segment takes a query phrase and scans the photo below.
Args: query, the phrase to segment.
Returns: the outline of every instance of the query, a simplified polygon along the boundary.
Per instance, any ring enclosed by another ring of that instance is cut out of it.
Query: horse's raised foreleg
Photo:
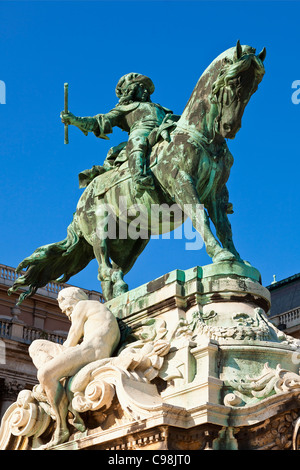
[[[222,248],[220,244],[212,232],[210,228],[209,220],[207,214],[202,205],[194,183],[190,175],[183,171],[179,171],[173,184],[173,190],[176,202],[191,220],[194,227],[201,235],[205,244],[206,250],[209,256],[216,262],[236,258],[230,251],[225,248]]]

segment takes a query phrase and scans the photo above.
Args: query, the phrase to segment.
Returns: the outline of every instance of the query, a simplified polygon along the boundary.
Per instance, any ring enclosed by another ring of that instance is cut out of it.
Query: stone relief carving
[[[233,313],[231,317],[231,324],[228,326],[220,326],[221,321],[216,325],[210,325],[208,321],[219,315],[213,310],[204,315],[202,312],[198,312],[198,324],[196,330],[197,335],[204,335],[211,339],[220,341],[229,339],[240,340],[266,340],[270,338],[270,331],[269,324],[263,316],[264,312],[261,308],[255,308],[253,317],[246,313],[240,312]]]
[[[158,394],[155,386],[149,383],[158,375],[164,360],[164,356],[169,352],[170,344],[162,339],[144,344],[139,341],[123,349],[119,356],[102,361],[102,364],[89,365],[87,372],[83,369],[72,379],[69,388],[73,395],[72,404],[73,409],[79,412],[102,409],[107,410],[110,406],[116,393],[123,410],[127,410],[127,414],[131,419],[147,415],[149,410],[161,405],[161,400]],[[85,374],[90,375],[87,381]],[[81,386],[87,382],[86,388]]]
[[[231,324],[227,326],[222,326],[222,314],[218,313],[213,309],[208,312],[204,313],[199,310],[193,313],[191,320],[181,318],[173,334],[174,338],[183,334],[187,335],[192,339],[196,340],[203,336],[210,340],[215,340],[219,342],[230,340],[237,340],[274,341],[287,345],[294,350],[300,349],[300,340],[292,337],[277,329],[268,319],[262,308],[254,308],[254,314],[252,316],[244,312],[236,312],[232,313],[228,322]]]
[[[271,419],[267,419],[255,426],[251,427],[250,432],[242,429],[241,428],[238,434],[239,439],[244,442],[244,449],[263,450],[293,450],[293,445],[295,424],[299,415],[299,409],[295,409],[287,412],[281,413],[277,416]]]
[[[237,406],[241,405],[243,401],[242,397],[248,397],[261,400],[275,394],[293,391],[300,391],[300,375],[282,368],[279,363],[275,369],[269,367],[269,363],[265,363],[262,371],[260,375],[256,377],[251,377],[247,376],[244,380],[234,381],[227,381],[226,384],[233,388],[234,392],[225,396],[224,403],[231,406]]]

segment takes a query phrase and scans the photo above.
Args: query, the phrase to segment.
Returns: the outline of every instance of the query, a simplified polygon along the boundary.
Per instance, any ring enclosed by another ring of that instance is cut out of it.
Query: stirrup
[[[151,175],[146,175],[148,176],[142,176],[138,178],[140,179],[135,180],[134,184],[136,189],[137,190],[142,191],[140,190],[150,189],[154,189],[155,187],[154,181]]]

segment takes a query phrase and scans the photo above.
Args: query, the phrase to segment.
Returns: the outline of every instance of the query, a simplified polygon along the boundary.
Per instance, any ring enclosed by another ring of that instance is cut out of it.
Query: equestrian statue
[[[65,283],[74,275],[84,269],[92,259],[96,258],[99,266],[98,273],[104,299],[107,301],[127,291],[128,287],[123,278],[130,270],[148,243],[155,227],[156,235],[173,230],[188,217],[202,237],[208,254],[214,263],[230,260],[243,262],[234,244],[228,214],[233,213],[226,185],[234,159],[228,148],[226,139],[233,139],[240,128],[243,114],[246,106],[264,76],[265,47],[257,56],[255,49],[249,46],[242,46],[238,40],[237,45],[219,55],[207,68],[198,81],[182,114],[178,116],[168,109],[151,101],[154,85],[151,79],[142,74],[130,73],[123,76],[117,84],[116,91],[119,102],[110,112],[92,117],[76,117],[65,108],[60,117],[65,125],[75,125],[86,135],[90,132],[99,138],[108,139],[107,135],[113,131],[113,127],[119,127],[129,134],[128,141],[111,148],[102,166],[96,166],[79,174],[79,186],[84,189],[64,240],[37,248],[33,254],[23,260],[17,268],[19,276],[9,290],[9,294],[24,286],[30,288],[20,295],[18,304],[51,281]],[[128,228],[133,220],[131,207],[143,207],[145,212],[140,228],[144,236],[130,236],[130,229],[124,237],[124,226]],[[153,224],[152,207],[175,206],[179,208],[176,216],[169,218],[169,224],[159,223]],[[215,225],[216,237],[210,227],[210,221]],[[204,210],[198,211],[199,204]]]

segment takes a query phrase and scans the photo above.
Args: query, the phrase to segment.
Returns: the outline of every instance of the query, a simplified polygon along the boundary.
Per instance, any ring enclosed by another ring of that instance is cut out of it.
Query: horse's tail
[[[84,269],[94,257],[94,253],[91,244],[90,246],[80,233],[76,223],[76,215],[67,230],[67,237],[62,241],[50,244],[37,248],[33,254],[23,260],[16,269],[17,274],[26,268],[26,271],[17,278],[13,285],[8,291],[9,295],[23,286],[28,286],[29,289],[20,295],[17,304],[20,305],[25,299],[34,295],[38,288],[44,287],[48,282],[55,281],[61,283],[67,282],[69,278]]]

